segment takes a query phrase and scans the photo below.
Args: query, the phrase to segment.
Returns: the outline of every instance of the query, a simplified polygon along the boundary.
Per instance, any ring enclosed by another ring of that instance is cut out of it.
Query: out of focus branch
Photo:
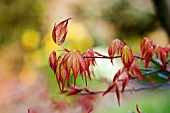
[[[125,89],[124,92],[131,92],[132,93],[144,90],[154,89],[167,86],[170,86],[170,82],[167,82],[165,83],[152,85],[139,87],[138,88],[136,87],[137,88]],[[91,91],[87,92],[81,92],[78,94],[83,95],[87,95],[98,94],[106,92],[104,91]],[[109,92],[112,93],[110,92],[114,93],[116,91],[114,89]],[[121,90],[118,91],[121,92]]]

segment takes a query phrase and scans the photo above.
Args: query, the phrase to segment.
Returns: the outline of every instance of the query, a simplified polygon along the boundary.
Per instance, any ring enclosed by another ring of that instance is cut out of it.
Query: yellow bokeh
[[[22,46],[26,49],[33,50],[31,49],[36,49],[38,47],[40,40],[40,36],[38,32],[32,29],[27,29],[24,33],[22,37],[21,42]]]
[[[94,44],[94,40],[92,38],[89,34],[86,28],[82,23],[78,23],[78,22],[76,23],[70,22],[70,24],[68,28],[67,40],[65,45],[69,48],[72,49],[77,49],[83,51],[84,51],[89,48],[92,48]]]

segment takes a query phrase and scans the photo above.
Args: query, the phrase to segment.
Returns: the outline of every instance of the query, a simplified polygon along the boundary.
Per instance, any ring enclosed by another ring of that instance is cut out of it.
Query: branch
[[[103,56],[84,56],[84,58],[99,58],[110,59],[117,58],[121,58],[121,56],[118,56],[112,57],[101,55]],[[152,58],[150,61],[162,69],[162,64],[155,59]],[[134,57],[142,60],[146,60],[147,59],[140,57],[142,56],[134,55],[133,54]],[[165,70],[162,70],[168,73],[170,73],[170,69],[169,71],[166,67]]]
[[[121,56],[110,57],[108,56],[84,56],[84,58],[98,58],[111,59],[116,58],[120,58]]]
[[[155,85],[145,86],[137,88],[125,89],[124,92],[133,92],[131,93],[136,92],[144,90],[154,89],[159,88],[165,86],[170,86],[170,82],[165,82],[167,83],[157,84]],[[103,93],[106,91],[90,91],[88,92],[81,92],[78,94],[83,95],[90,95]],[[109,92],[114,92],[117,90],[112,90]],[[121,90],[118,91],[121,92]]]
[[[153,69],[152,71],[148,71],[142,74],[144,76],[151,74],[157,73],[162,71],[163,70],[159,70]],[[135,77],[130,77],[133,79],[140,78],[137,76],[133,76]]]

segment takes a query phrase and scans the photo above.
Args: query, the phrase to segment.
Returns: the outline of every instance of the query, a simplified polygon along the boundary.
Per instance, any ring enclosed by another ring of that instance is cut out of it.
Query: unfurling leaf
[[[115,88],[117,84],[115,82],[111,84],[110,84],[108,88],[102,95],[103,96],[110,92],[111,90]]]
[[[121,70],[117,70],[119,71],[114,75],[113,82],[116,82],[118,79],[122,72]]]
[[[65,86],[66,81],[69,77],[69,76],[65,68],[64,62],[63,64],[62,61],[63,57],[59,56],[57,60],[56,72],[55,72],[58,84],[61,91],[63,91]],[[62,84],[62,88],[61,89],[60,82]]]
[[[70,51],[66,54],[64,56],[62,62],[63,63],[65,64],[65,68],[68,74],[70,75],[70,71],[72,70],[74,77],[74,86],[76,83],[76,79],[78,74],[82,75],[83,78],[84,76],[85,80],[87,86],[87,82],[86,75],[87,73],[90,74],[88,65],[86,63],[85,58],[84,60],[82,53],[81,55],[80,51],[76,50],[71,50],[73,51]]]
[[[56,68],[57,59],[56,58],[56,52],[54,50],[50,55],[49,60],[49,64],[52,70],[55,72]]]
[[[62,44],[65,40],[67,33],[67,29],[68,21],[72,18],[69,18],[65,20],[56,25],[55,23],[52,33],[52,37],[54,42],[58,45],[62,45]]]
[[[155,50],[155,54],[156,54],[158,59],[159,57],[162,63],[162,70],[166,69],[165,68],[166,62],[166,57],[168,56],[166,51],[165,48],[164,48],[161,46],[156,46]]]
[[[141,41],[140,48],[142,52],[142,57],[146,59],[145,63],[145,67],[148,67],[149,65],[149,63],[153,56],[154,52],[155,44],[154,45],[152,41],[149,41],[149,39],[145,37],[145,38]]]
[[[122,42],[118,39],[113,40],[110,44],[108,49],[108,53],[110,57],[114,57],[115,54],[120,54],[121,50],[123,46],[123,42]],[[112,65],[113,63],[111,58],[111,60]]]
[[[118,102],[119,107],[120,105],[120,94],[119,89],[117,83],[116,85],[116,94]]]
[[[125,45],[126,46],[123,46],[121,53],[121,58],[123,63],[125,67],[130,67],[134,59],[134,57],[132,53],[132,49],[129,47]]]
[[[121,93],[123,93],[125,89],[126,84],[127,85],[129,81],[129,77],[125,77],[123,80],[122,85],[122,89]]]
[[[134,61],[130,67],[129,72],[129,74],[132,76],[136,76],[142,81],[144,81],[144,79],[140,70]]]
[[[89,58],[85,58],[86,66],[87,64],[87,68],[88,72],[87,70],[89,78],[91,81],[91,77],[90,74],[94,72],[93,67],[94,65],[95,67],[96,63],[94,56],[94,51],[91,49],[86,50],[83,54],[83,57],[87,57]],[[90,67],[91,65],[91,69],[89,69]]]
[[[89,58],[85,58],[86,63],[89,67],[91,63],[94,67],[96,63],[94,56],[94,51],[91,49],[89,49],[87,50],[83,53],[84,58],[85,57],[89,57]],[[91,57],[92,58],[90,58],[90,57]]]

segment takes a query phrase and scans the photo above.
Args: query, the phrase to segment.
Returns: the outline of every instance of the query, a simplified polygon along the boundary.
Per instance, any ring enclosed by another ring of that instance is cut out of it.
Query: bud
[[[49,60],[49,64],[52,70],[55,72],[56,68],[56,62],[57,64],[56,56],[56,52],[54,50],[50,55]]]
[[[155,54],[156,54],[158,59],[159,57],[162,63],[162,70],[164,70],[166,63],[166,57],[168,56],[166,50],[166,49],[161,46],[156,46],[155,50]]]
[[[113,40],[110,44],[108,49],[108,53],[110,57],[114,57],[115,54],[119,54],[122,47],[123,47],[123,43],[118,39]]]
[[[65,40],[67,33],[67,29],[68,21],[72,18],[69,18],[65,20],[56,25],[55,23],[52,33],[52,37],[54,42],[59,45],[63,45],[62,44]]]
[[[123,63],[125,67],[130,67],[134,59],[134,57],[132,53],[132,49],[129,47],[125,45],[126,46],[123,46],[121,53],[121,58]]]

